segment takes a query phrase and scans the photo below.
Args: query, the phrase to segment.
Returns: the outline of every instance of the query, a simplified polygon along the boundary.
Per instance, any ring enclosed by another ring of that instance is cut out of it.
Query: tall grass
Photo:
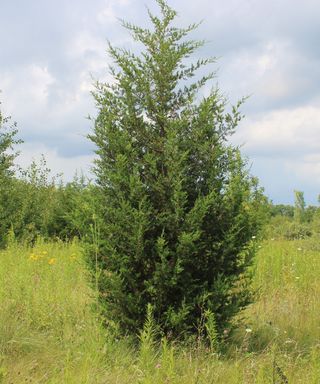
[[[221,355],[214,339],[210,348],[197,341],[191,345],[182,345],[177,342],[169,342],[164,337],[160,342],[155,340],[157,330],[153,322],[151,307],[137,347],[127,339],[115,339],[101,324],[94,283],[88,274],[81,246],[77,243],[70,244],[38,242],[33,249],[12,243],[7,250],[0,252],[0,369],[0,383],[98,383],[141,383],[145,384],[180,383],[286,383],[320,383],[320,299],[320,259],[319,248],[315,240],[292,241],[269,241],[262,243],[256,262],[254,286],[258,293],[256,302],[247,309],[238,320],[236,330],[226,335],[225,353]]]
[[[44,383],[63,383],[96,382],[91,379],[98,375],[101,368],[101,354],[104,338],[97,315],[93,312],[92,308],[95,302],[95,295],[88,283],[88,278],[80,248],[76,243],[70,245],[38,243],[32,250],[13,244],[8,249],[0,254],[0,300],[1,304],[0,317],[0,351],[3,361],[3,374],[8,382],[19,383],[28,378],[31,382]]]
[[[294,351],[298,354],[307,353],[320,342],[320,324],[319,320],[320,308],[320,255],[319,250],[315,249],[315,240],[285,241],[281,240],[277,241],[271,240],[263,244],[257,259],[254,287],[259,293],[258,299],[247,312],[248,318],[255,335],[255,342],[253,346],[255,350],[273,342],[285,352]]]

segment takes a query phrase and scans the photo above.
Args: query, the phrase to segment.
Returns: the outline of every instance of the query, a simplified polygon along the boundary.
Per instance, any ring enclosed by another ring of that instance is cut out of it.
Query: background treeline
[[[294,191],[295,202],[294,205],[274,204],[270,203],[269,208],[269,222],[266,228],[266,237],[273,238],[292,240],[302,239],[313,236],[320,236],[320,209],[318,206],[310,205],[307,206],[304,199],[304,193],[301,191]],[[320,202],[320,195],[318,199]]]
[[[9,237],[14,236],[18,241],[33,243],[36,238],[69,240],[75,237],[81,238],[90,237],[92,233],[92,226],[94,221],[97,204],[97,187],[81,176],[75,176],[73,181],[65,184],[61,181],[61,176],[51,176],[51,172],[47,165],[44,156],[38,163],[34,161],[24,169],[14,165],[14,161],[17,155],[16,149],[22,141],[17,138],[18,131],[15,123],[11,125],[9,117],[4,117],[0,112],[0,248],[5,247]]]
[[[14,236],[18,241],[33,243],[38,236],[48,240],[70,240],[76,237],[83,239],[88,237],[89,243],[95,218],[97,187],[88,181],[82,176],[75,176],[74,181],[64,184],[56,178],[49,178],[50,170],[45,167],[45,162],[43,159],[38,166],[34,161],[26,171],[19,171],[17,175],[13,176],[0,186],[0,244],[3,248],[8,240],[8,236]]]
[[[4,248],[10,236],[14,236],[19,241],[33,243],[38,236],[47,239],[67,241],[77,237],[82,240],[86,240],[88,244],[93,243],[96,235],[95,230],[99,224],[100,191],[98,186],[83,175],[75,175],[73,181],[64,184],[60,175],[52,176],[44,157],[38,162],[33,161],[25,170],[13,166],[13,157],[12,162],[4,173],[2,168],[0,191],[0,247]],[[320,207],[304,204],[303,192],[295,191],[295,205],[276,204],[268,203],[268,224],[265,230],[265,236],[271,238],[283,238],[289,240],[301,239],[312,236],[320,236]],[[296,197],[300,195],[300,200]]]

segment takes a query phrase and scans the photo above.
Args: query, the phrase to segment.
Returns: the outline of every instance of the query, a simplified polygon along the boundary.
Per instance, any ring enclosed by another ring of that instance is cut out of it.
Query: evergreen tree
[[[99,286],[108,317],[119,324],[122,330],[135,332],[142,327],[148,303],[152,305],[155,319],[164,331],[179,335],[204,329],[205,313],[210,313],[219,333],[237,312],[251,301],[247,272],[252,260],[252,243],[262,224],[261,204],[265,201],[256,179],[251,177],[238,149],[229,144],[227,140],[242,118],[239,108],[242,101],[228,112],[227,102],[218,89],[213,89],[208,96],[202,97],[199,90],[215,76],[211,73],[193,82],[197,70],[208,64],[213,63],[214,59],[200,59],[194,64],[188,64],[189,58],[203,43],[185,38],[197,25],[181,29],[172,25],[177,13],[162,0],[157,0],[161,13],[160,17],[148,12],[152,25],[151,31],[123,21],[123,26],[130,31],[134,39],[144,47],[140,55],[108,45],[114,64],[111,71],[114,81],[110,83],[98,82],[94,94],[98,112],[93,133],[89,137],[96,144],[98,156],[95,165],[97,180],[102,193],[101,212],[104,224],[101,230],[101,242],[98,263],[101,270]]]

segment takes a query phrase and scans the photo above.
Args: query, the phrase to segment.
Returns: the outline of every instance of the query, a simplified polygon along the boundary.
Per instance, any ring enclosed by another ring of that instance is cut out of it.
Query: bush
[[[12,231],[18,240],[28,243],[33,243],[38,236],[48,239],[56,239],[69,240],[75,237],[83,239],[87,238],[89,243],[92,243],[92,226],[94,222],[93,217],[97,206],[95,188],[92,184],[86,182],[84,177],[75,177],[73,182],[64,185],[55,177],[50,176],[51,172],[43,156],[38,165],[34,160],[27,169],[20,172],[19,177],[11,177],[1,189],[0,200],[0,211],[2,220],[0,222],[0,246],[5,246],[8,232]]]
[[[162,0],[158,0],[162,18],[149,14],[154,30],[144,29],[125,22],[135,40],[143,44],[145,49],[140,56],[123,49],[109,48],[116,67],[111,70],[114,80],[112,84],[98,83],[94,96],[99,112],[91,139],[97,146],[96,174],[103,197],[101,208],[103,224],[99,258],[101,298],[105,305],[108,318],[119,323],[124,332],[136,332],[142,328],[148,304],[152,304],[155,320],[164,331],[176,335],[197,333],[206,313],[210,313],[219,334],[233,316],[251,300],[247,274],[254,252],[251,239],[256,236],[262,224],[265,199],[256,179],[250,176],[238,149],[230,145],[227,141],[241,119],[239,110],[242,100],[227,113],[227,103],[217,88],[199,101],[198,91],[212,78],[210,74],[191,84],[195,71],[214,60],[201,60],[188,66],[186,60],[202,43],[185,40],[186,35],[196,26],[180,29],[171,25],[176,13]]]
[[[288,240],[304,239],[312,236],[312,229],[310,225],[295,222],[291,222],[287,227],[285,231],[284,232],[283,237]]]

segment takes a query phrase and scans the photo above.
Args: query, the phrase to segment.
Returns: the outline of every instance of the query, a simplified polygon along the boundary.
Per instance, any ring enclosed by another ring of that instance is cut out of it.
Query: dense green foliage
[[[1,183],[0,192],[0,210],[1,214],[0,229],[0,247],[4,247],[8,241],[8,237],[13,236],[18,240],[28,243],[34,243],[37,238],[69,240],[75,237],[87,240],[88,244],[92,243],[93,234],[92,227],[96,221],[94,217],[97,204],[96,187],[82,177],[75,176],[73,181],[65,185],[54,177],[50,177],[50,171],[43,157],[38,165],[34,160],[26,170],[20,170],[17,174],[6,178],[6,182]]]
[[[212,73],[192,82],[197,70],[214,61],[210,59],[199,60],[194,64],[188,64],[188,59],[202,43],[185,39],[195,25],[180,30],[171,24],[177,14],[162,0],[157,0],[161,10],[161,17],[149,14],[153,29],[144,29],[128,23],[122,23],[144,48],[140,55],[110,46],[109,51],[114,63],[111,73],[115,81],[109,84],[99,82],[94,94],[98,111],[93,133],[90,137],[97,147],[96,176],[103,195],[101,214],[104,221],[99,259],[99,265],[103,272],[100,281],[101,296],[106,306],[106,312],[119,324],[122,330],[135,332],[143,326],[148,303],[152,305],[155,319],[164,331],[178,335],[198,332],[207,320],[205,314],[209,314],[220,333],[233,316],[250,301],[250,293],[247,289],[246,272],[253,254],[252,239],[258,233],[262,223],[262,207],[265,201],[256,179],[250,176],[237,148],[231,146],[227,140],[234,131],[241,118],[238,105],[226,112],[227,102],[215,88],[206,97],[200,97],[198,92],[212,77]]]
[[[278,204],[270,204],[270,216],[273,217],[278,216],[282,216],[292,218],[294,217],[294,208],[292,205]]]

